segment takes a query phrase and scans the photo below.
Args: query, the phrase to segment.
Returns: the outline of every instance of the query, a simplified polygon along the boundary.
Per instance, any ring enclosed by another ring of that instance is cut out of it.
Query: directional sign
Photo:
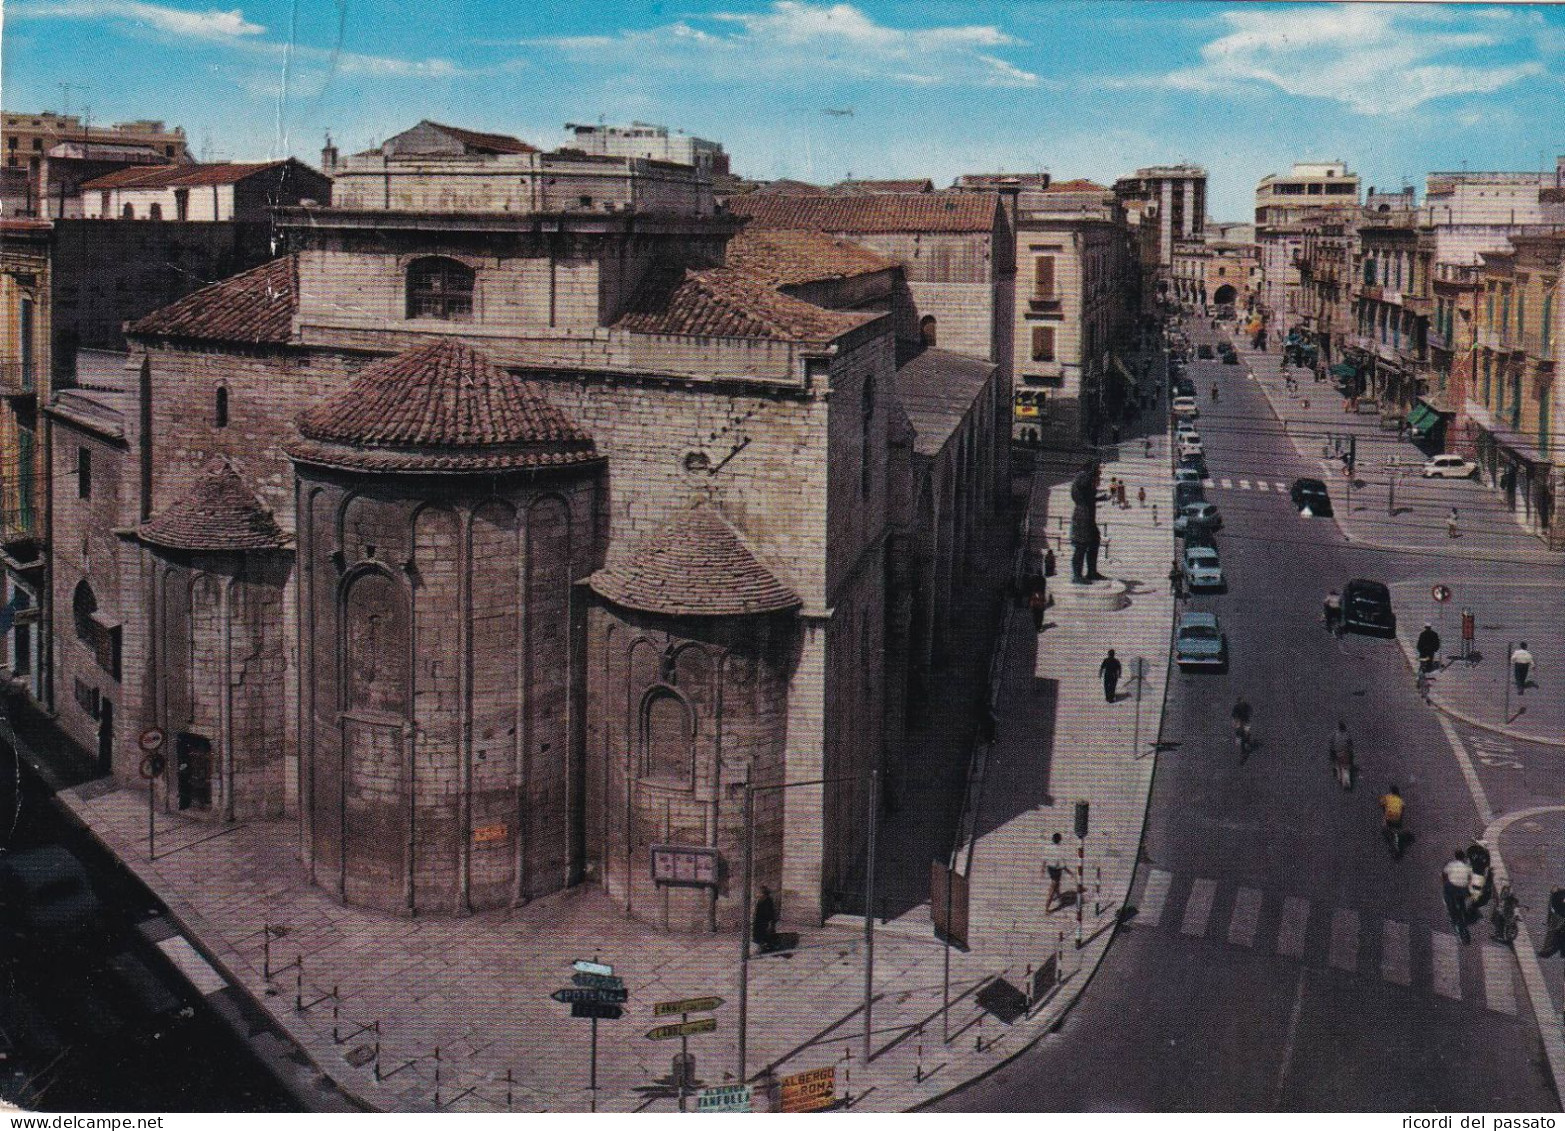
[[[826,1067],[783,1077],[780,1081],[781,1091],[781,1111],[787,1113],[815,1111],[831,1106],[835,1101],[834,1067]]]
[[[679,1015],[694,1012],[708,1012],[716,1009],[723,1004],[724,998],[712,996],[659,1003],[655,1004],[653,1010],[655,1016]]]
[[[1439,603],[1443,603],[1447,602],[1451,599],[1452,593],[1451,589],[1445,585],[1441,584],[1435,584],[1431,590],[1431,595],[1434,600]]]
[[[729,1084],[711,1087],[701,1090],[697,1095],[697,1112],[732,1113],[750,1112],[752,1108],[752,1086],[747,1084]]]
[[[562,1003],[572,1004],[580,1002],[619,1003],[628,1000],[628,992],[623,989],[575,988],[564,988],[556,991],[551,995],[553,999]]]
[[[704,1018],[693,1021],[656,1027],[648,1031],[646,1035],[648,1040],[663,1040],[680,1038],[717,1030],[716,1018]]]
[[[581,973],[594,974],[605,976],[613,976],[613,966],[593,961],[579,960],[573,963],[573,970]]]
[[[591,1002],[577,1002],[572,1004],[571,1013],[572,1018],[585,1018],[614,1020],[623,1017],[622,1009],[619,1005]]]
[[[623,979],[618,977],[584,973],[579,972],[572,975],[572,983],[577,986],[609,990],[624,990]]]

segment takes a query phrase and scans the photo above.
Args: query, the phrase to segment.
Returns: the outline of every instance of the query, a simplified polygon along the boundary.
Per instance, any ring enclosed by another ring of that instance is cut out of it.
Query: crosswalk
[[[1162,868],[1149,868],[1139,876],[1131,901],[1137,912],[1129,922],[1138,930],[1165,928],[1191,938],[1226,939],[1227,945],[1319,965],[1405,987],[1422,986],[1440,998],[1473,1003],[1499,1014],[1517,1016],[1516,957],[1507,947],[1481,940],[1483,928],[1474,926],[1474,946],[1464,947],[1454,933],[1394,919],[1379,919],[1355,908],[1318,906],[1302,896],[1272,894],[1251,886],[1234,885],[1229,890],[1210,877],[1180,877]],[[1477,955],[1466,962],[1467,976],[1464,986],[1464,953]]]
[[[1247,491],[1272,492],[1287,495],[1291,487],[1285,482],[1243,478],[1236,480],[1230,477],[1215,479],[1211,477],[1202,479],[1202,486],[1208,489],[1219,488],[1226,490],[1238,489]]]

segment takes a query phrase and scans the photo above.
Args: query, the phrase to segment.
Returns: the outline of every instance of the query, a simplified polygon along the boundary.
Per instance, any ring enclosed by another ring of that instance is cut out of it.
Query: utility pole
[[[874,957],[874,923],[875,883],[878,811],[879,767],[871,769],[869,785],[869,798],[865,909],[864,913],[865,951],[864,1017],[863,1047],[864,1063],[867,1069],[871,1058]]]

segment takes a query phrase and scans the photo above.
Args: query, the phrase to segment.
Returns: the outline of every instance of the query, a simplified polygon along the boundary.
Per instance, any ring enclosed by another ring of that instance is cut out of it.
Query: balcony
[[[1048,293],[1034,293],[1028,296],[1029,308],[1034,311],[1055,311],[1059,309],[1062,301],[1061,295],[1057,292]]]
[[[0,362],[0,396],[32,398],[37,395],[37,366],[36,362],[31,366],[24,366],[22,362],[13,360]]]

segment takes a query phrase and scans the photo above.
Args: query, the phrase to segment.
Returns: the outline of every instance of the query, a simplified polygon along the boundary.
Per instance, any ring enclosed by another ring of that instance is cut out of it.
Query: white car
[[[1194,396],[1176,396],[1172,402],[1172,408],[1176,416],[1183,418],[1197,418],[1200,414],[1198,405]]]
[[[1443,454],[1433,457],[1422,466],[1422,475],[1426,478],[1436,477],[1447,478],[1469,478],[1477,474],[1478,466],[1460,455]]]
[[[1181,437],[1178,444],[1180,458],[1204,456],[1204,449],[1199,437]]]
[[[1194,423],[1189,420],[1180,420],[1176,426],[1176,438],[1181,441],[1187,439],[1194,439],[1199,440],[1199,434]]]

